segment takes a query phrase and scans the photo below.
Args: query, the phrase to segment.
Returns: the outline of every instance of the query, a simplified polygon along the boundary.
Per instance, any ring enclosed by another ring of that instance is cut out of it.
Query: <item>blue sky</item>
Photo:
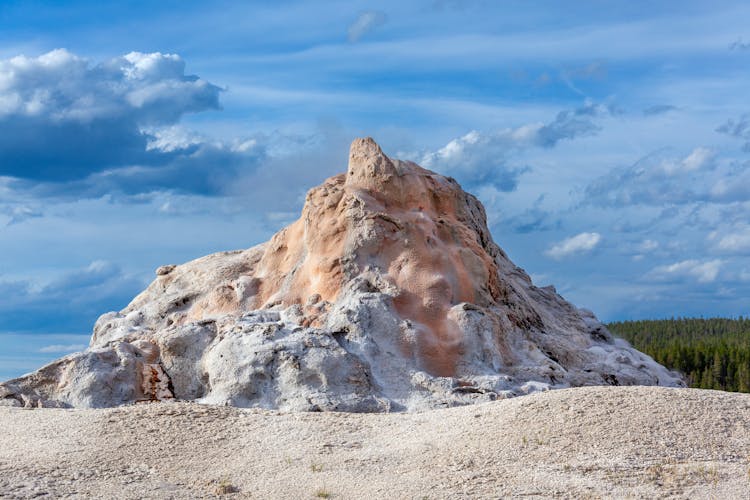
[[[0,379],[16,376],[62,354],[83,348],[98,314],[121,308],[151,280],[158,265],[183,262],[214,251],[250,247],[296,218],[307,189],[344,168],[351,138],[372,135],[391,156],[409,159],[456,178],[486,205],[494,238],[540,285],[553,284],[566,298],[607,320],[679,316],[748,315],[750,282],[750,6],[744,2],[614,2],[514,2],[429,0],[410,2],[233,2],[147,1],[113,2],[7,1],[0,3],[0,297]]]

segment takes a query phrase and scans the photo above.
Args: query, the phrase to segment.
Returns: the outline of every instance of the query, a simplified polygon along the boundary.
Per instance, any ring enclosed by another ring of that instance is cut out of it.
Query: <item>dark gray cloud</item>
[[[186,151],[172,153],[170,159],[157,166],[147,164],[122,167],[91,173],[84,178],[59,181],[28,179],[12,179],[7,182],[7,187],[34,199],[67,199],[96,198],[108,195],[118,197],[123,195],[132,197],[156,191],[167,191],[179,193],[188,193],[206,196],[223,196],[239,178],[252,172],[267,158],[264,146],[258,144],[245,150],[238,149],[230,145],[213,143],[205,143]]]
[[[109,310],[123,308],[144,285],[142,281],[125,274],[116,265],[103,261],[96,261],[84,268],[73,270],[40,287],[29,281],[0,281],[0,293],[5,298],[0,303],[1,331],[54,332],[85,332],[90,330],[99,315]]]
[[[643,114],[647,116],[651,116],[664,114],[677,109],[678,108],[672,105],[662,104],[657,105],[653,105],[643,110]]]
[[[602,128],[594,123],[593,119],[609,113],[609,109],[601,105],[587,104],[579,108],[572,110],[561,111],[552,122],[545,124],[536,131],[536,136],[534,139],[537,145],[547,148],[553,147],[559,142],[563,140],[569,140],[579,136],[592,135],[598,132]]]
[[[750,50],[750,42],[743,42],[742,38],[738,38],[738,39],[730,44],[729,47],[730,50],[734,50],[741,51]]]
[[[159,53],[145,54],[135,52],[95,65],[63,49],[59,49],[35,58],[20,56],[0,62],[0,150],[0,175],[35,181],[66,181],[82,179],[93,173],[129,165],[145,165],[155,167],[170,163],[175,153],[148,146],[154,138],[147,129],[176,123],[184,114],[219,108],[220,88],[196,76],[185,75],[185,62],[176,55]]]
[[[509,225],[514,232],[524,234],[528,233],[560,229],[562,224],[561,219],[552,212],[542,208],[542,204],[546,196],[542,195],[536,200],[532,206],[517,215],[507,218],[504,224]]]
[[[716,129],[716,131],[744,141],[743,150],[746,152],[750,152],[750,113],[746,113],[736,119],[730,119]]]

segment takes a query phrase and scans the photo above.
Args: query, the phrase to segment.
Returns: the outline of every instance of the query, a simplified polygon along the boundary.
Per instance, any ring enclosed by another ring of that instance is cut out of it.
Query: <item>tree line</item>
[[[627,340],[637,349],[647,354],[666,367],[679,371],[685,375],[690,387],[739,392],[750,392],[750,318],[740,317],[735,319],[727,318],[676,318],[657,320],[623,321],[606,325],[612,333]]]

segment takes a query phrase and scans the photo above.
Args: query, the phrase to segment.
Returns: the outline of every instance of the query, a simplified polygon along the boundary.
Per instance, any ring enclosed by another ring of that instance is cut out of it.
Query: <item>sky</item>
[[[372,136],[391,157],[411,160],[456,179],[485,204],[494,240],[540,285],[554,284],[561,295],[605,321],[682,316],[747,316],[750,279],[750,4],[743,2],[563,2],[455,0],[378,1],[128,1],[116,2],[5,0],[0,3],[0,380],[26,373],[63,354],[85,348],[97,316],[123,307],[152,280],[159,265],[184,262],[212,252],[249,247],[264,241],[298,216],[307,190],[346,168],[349,142],[357,136]]]

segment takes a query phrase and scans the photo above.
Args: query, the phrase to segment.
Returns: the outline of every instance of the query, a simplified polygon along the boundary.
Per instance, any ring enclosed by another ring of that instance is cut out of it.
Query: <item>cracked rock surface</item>
[[[0,384],[0,406],[111,407],[134,402],[173,399],[237,406],[302,411],[386,412],[452,406],[505,398],[543,390],[588,385],[639,385],[684,386],[680,377],[610,334],[590,311],[575,308],[551,287],[537,288],[523,270],[514,265],[491,238],[482,204],[453,180],[407,162],[389,159],[371,138],[353,141],[347,172],[331,178],[308,192],[301,218],[272,237],[269,241],[246,250],[216,253],[181,265],[165,265],[156,270],[156,280],[123,310],[102,315],[96,323],[88,350],[61,358],[31,374]]]

